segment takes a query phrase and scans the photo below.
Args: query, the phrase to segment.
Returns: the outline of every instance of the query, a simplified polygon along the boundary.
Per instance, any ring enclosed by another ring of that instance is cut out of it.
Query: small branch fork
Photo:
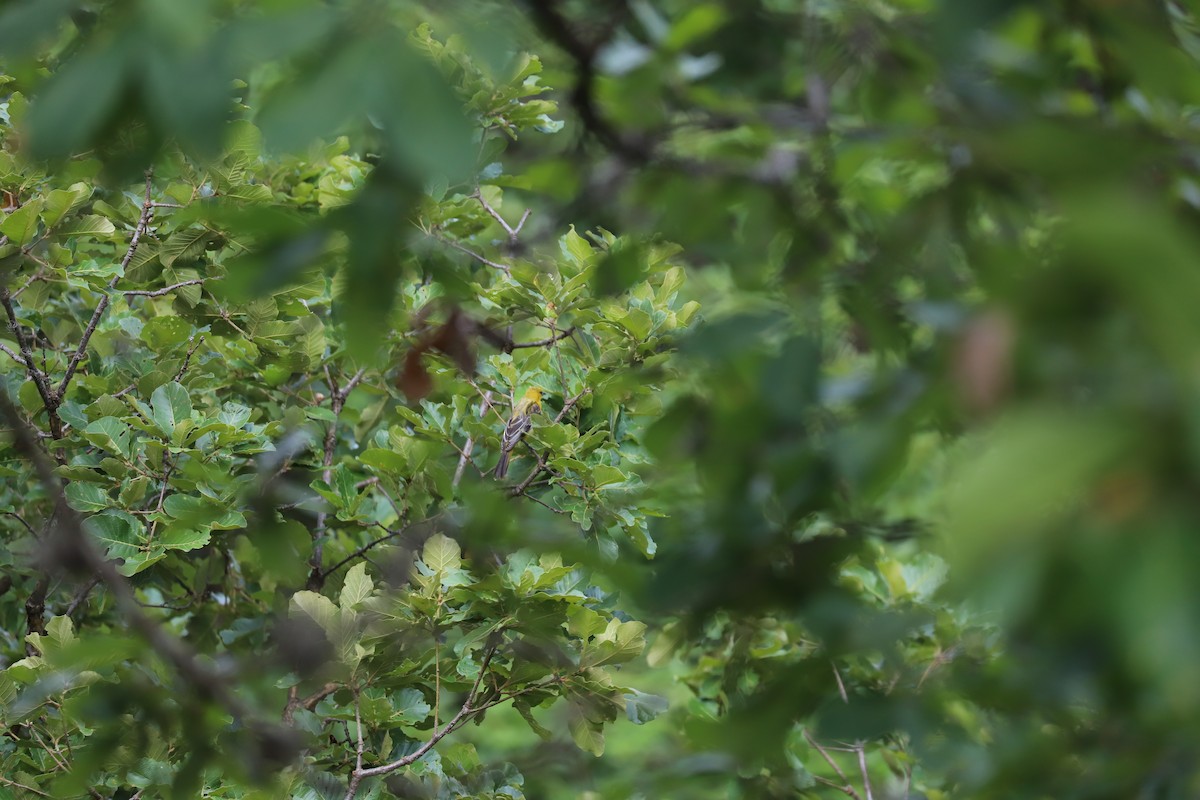
[[[419,760],[448,735],[463,726],[475,715],[522,693],[516,692],[480,705],[475,705],[480,695],[480,689],[498,645],[492,645],[486,652],[480,667],[480,671],[463,705],[455,715],[442,727],[435,726],[430,738],[412,753],[389,763],[374,767],[366,768],[362,767],[362,758],[364,747],[361,724],[356,713],[356,722],[358,722],[358,736],[355,768],[351,774],[344,800],[354,800],[363,778],[385,775],[412,764]],[[540,687],[529,687],[529,691]]]
[[[483,196],[480,190],[477,189],[471,196],[479,202],[486,212],[498,222],[508,235],[510,245],[515,245],[523,228],[531,213],[531,209],[527,208],[516,226],[510,226],[507,222],[490,204]]]
[[[68,360],[65,372],[57,387],[53,387],[49,374],[37,366],[33,354],[33,342],[19,322],[12,295],[7,286],[0,285],[0,302],[8,318],[10,328],[18,344],[20,355],[15,354],[7,346],[0,346],[4,352],[24,367],[35,386],[47,413],[51,436],[57,440],[63,437],[65,429],[58,410],[66,396],[69,385],[87,351],[90,340],[111,300],[112,295],[106,292],[98,302],[75,350]],[[153,170],[148,169],[145,174],[145,191],[141,214],[125,254],[120,263],[120,269],[108,284],[108,290],[113,290],[134,256],[152,218],[155,205],[151,200]],[[147,292],[132,292],[126,294],[140,294],[159,295]]]
[[[313,711],[319,702],[341,688],[340,684],[329,682],[315,692],[303,698],[299,698],[298,689],[294,686],[289,689],[288,700],[282,715],[282,721],[289,726],[294,723],[294,715],[297,709],[303,709],[309,711]]]
[[[841,780],[840,784],[820,776],[813,776],[818,782],[841,791],[853,800],[874,800],[872,784],[870,780],[865,750],[865,742],[859,741],[849,746],[828,748],[822,745],[805,729],[802,734],[806,740],[821,756]],[[861,776],[865,798],[855,788],[846,773],[830,754],[829,749],[855,754]],[[831,663],[840,696],[844,703],[849,703],[848,693],[836,665]]]
[[[483,196],[479,189],[469,196],[477,201],[490,216],[500,225],[507,235],[510,248],[515,247],[521,232],[531,213],[531,209],[527,208],[515,226],[510,225]],[[458,242],[438,234],[437,229],[422,226],[423,231],[429,236],[472,258],[483,265],[503,272],[511,275],[511,266],[490,259]]]
[[[457,488],[461,480],[466,465],[469,461],[475,445],[475,441],[473,436],[469,436],[464,445],[461,451],[459,460],[452,481],[452,487]],[[481,419],[485,417],[491,405],[492,392],[488,390],[484,394],[481,400],[479,414]]]

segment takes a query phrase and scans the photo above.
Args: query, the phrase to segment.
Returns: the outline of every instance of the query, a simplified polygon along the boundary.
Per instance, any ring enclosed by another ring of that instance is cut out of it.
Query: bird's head
[[[524,399],[537,404],[541,403],[544,393],[545,393],[542,387],[536,386],[532,386],[525,391]]]

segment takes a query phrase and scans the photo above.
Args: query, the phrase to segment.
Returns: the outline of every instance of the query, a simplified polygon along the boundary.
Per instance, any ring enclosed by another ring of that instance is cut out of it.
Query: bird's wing
[[[532,426],[532,422],[530,418],[527,414],[522,413],[515,415],[508,420],[502,438],[502,447],[506,450],[512,450],[520,439]]]

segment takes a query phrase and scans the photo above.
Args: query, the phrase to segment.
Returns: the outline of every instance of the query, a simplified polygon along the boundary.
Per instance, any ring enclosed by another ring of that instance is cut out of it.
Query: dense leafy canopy
[[[845,0],[455,3],[289,0],[24,0],[0,10],[0,381],[0,797],[264,797],[1189,797],[1200,787],[1200,629],[1197,387],[1200,35],[1192,2]],[[511,403],[532,385],[547,396],[504,481],[491,476]]]

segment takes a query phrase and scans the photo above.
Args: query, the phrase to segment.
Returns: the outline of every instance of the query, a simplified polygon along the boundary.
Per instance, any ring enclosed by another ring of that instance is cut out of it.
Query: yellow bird
[[[524,395],[515,405],[501,437],[501,454],[494,472],[495,478],[503,478],[507,474],[510,453],[515,448],[522,438],[532,427],[531,415],[542,411],[543,389],[535,386],[528,388]]]

